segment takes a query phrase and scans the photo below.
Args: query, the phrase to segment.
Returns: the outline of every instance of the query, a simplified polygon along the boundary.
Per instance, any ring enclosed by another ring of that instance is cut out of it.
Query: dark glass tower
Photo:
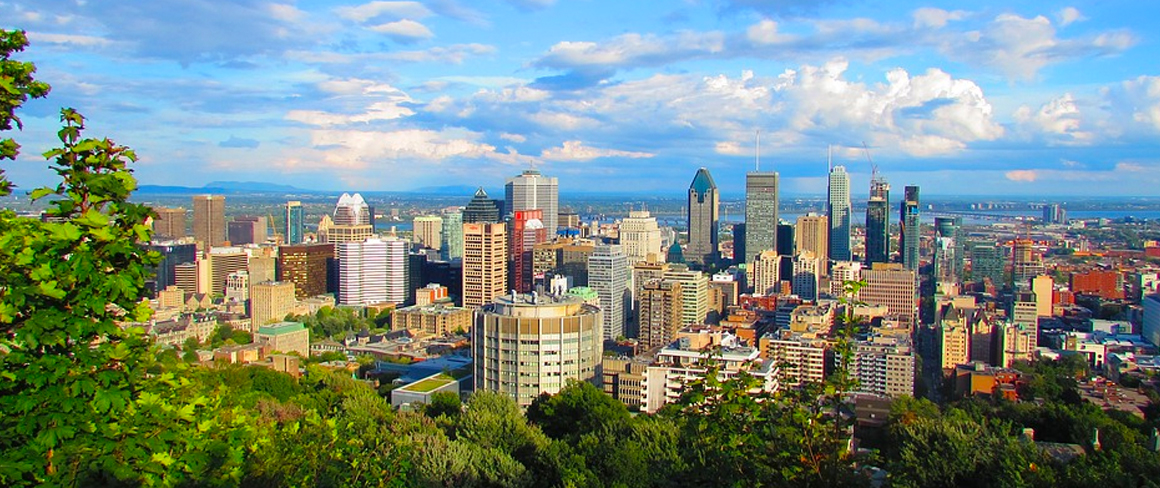
[[[919,265],[919,243],[921,233],[919,215],[919,186],[905,186],[904,191],[904,198],[900,204],[900,250],[902,263],[906,269],[917,271]]]
[[[463,223],[497,223],[501,221],[502,210],[496,200],[490,199],[482,187],[480,187],[463,212]]]
[[[293,245],[302,243],[304,239],[303,233],[304,225],[304,210],[300,201],[288,201],[285,206],[285,220],[286,224],[285,231],[285,244]]]
[[[889,249],[889,185],[885,179],[875,174],[871,181],[870,195],[867,205],[865,251],[865,262],[868,267],[875,263],[888,263]]]
[[[719,197],[718,190],[712,178],[707,169],[702,167],[697,172],[689,188],[687,221],[689,232],[689,244],[684,259],[691,265],[698,267],[710,267],[716,264],[718,255]],[[747,228],[745,233],[749,234],[751,230]],[[745,252],[753,252],[750,248]]]
[[[953,271],[953,276],[961,280],[963,276],[965,259],[965,249],[961,217],[935,217],[936,238],[952,239],[952,243],[949,255],[950,257],[949,263],[936,261],[942,265],[949,265],[951,269],[946,271]],[[944,272],[941,274],[948,274]]]
[[[775,172],[748,172],[746,178],[745,231],[743,246],[743,259],[738,259],[739,262],[748,262],[755,256],[764,251],[776,249],[777,242],[778,206],[778,195],[779,175]]]
[[[843,166],[834,166],[829,174],[828,187],[828,200],[829,234],[828,238],[829,248],[829,258],[836,261],[848,261],[852,258],[850,240],[851,212],[852,212],[849,188],[850,183],[848,174]]]

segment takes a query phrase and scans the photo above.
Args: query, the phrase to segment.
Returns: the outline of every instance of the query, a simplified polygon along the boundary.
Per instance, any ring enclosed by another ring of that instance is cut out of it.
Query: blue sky
[[[1157,42],[1160,2],[928,2],[805,0],[606,1],[592,0],[297,2],[283,0],[183,1],[0,0],[5,27],[27,29],[32,44],[23,57],[38,63],[38,77],[54,86],[50,98],[26,105],[23,158],[8,173],[24,189],[53,181],[36,155],[52,145],[60,106],[73,106],[89,117],[89,132],[135,148],[141,157],[135,173],[144,184],[199,186],[215,180],[265,181],[326,190],[402,190],[439,185],[497,185],[531,164],[561,179],[561,191],[683,191],[698,167],[707,166],[725,192],[739,192],[753,163],[755,132],[761,131],[762,169],[780,171],[784,194],[823,192],[829,144],[834,147],[834,163],[848,166],[856,189],[866,188],[870,170],[861,148],[863,142],[894,187],[918,183],[925,194],[1160,195],[1160,61]]]

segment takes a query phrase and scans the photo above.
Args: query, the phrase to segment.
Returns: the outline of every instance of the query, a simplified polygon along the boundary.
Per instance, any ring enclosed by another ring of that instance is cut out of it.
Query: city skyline
[[[870,173],[862,143],[894,185],[918,185],[931,194],[1157,195],[1156,135],[1160,130],[1160,78],[1153,71],[1155,5],[1076,3],[1050,6],[983,3],[962,11],[917,3],[881,8],[833,3],[735,1],[590,5],[546,0],[501,2],[301,2],[251,0],[220,9],[162,2],[106,8],[84,3],[7,1],[14,27],[27,29],[32,43],[24,57],[38,64],[38,77],[54,86],[52,98],[26,105],[23,161],[39,161],[37,154],[54,144],[57,106],[72,106],[89,116],[90,127],[136,149],[143,159],[134,168],[143,184],[202,184],[218,180],[275,182],[309,188],[399,191],[431,186],[499,181],[530,165],[562,179],[561,193],[585,189],[653,192],[676,185],[701,165],[714,172],[723,193],[740,193],[756,151],[754,132],[762,131],[764,168],[781,173],[784,194],[824,194],[827,145],[834,145],[834,163],[847,166],[853,189],[866,188]],[[21,187],[34,187],[52,178],[39,164],[16,164],[9,172]],[[988,184],[960,188],[966,176]]]

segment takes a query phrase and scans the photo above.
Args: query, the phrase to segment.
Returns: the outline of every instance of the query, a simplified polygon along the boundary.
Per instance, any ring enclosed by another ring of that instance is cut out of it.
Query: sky
[[[722,192],[743,192],[745,172],[759,169],[780,172],[783,194],[822,194],[829,160],[851,172],[854,198],[865,197],[872,162],[896,189],[917,183],[926,195],[1159,196],[1160,190],[1160,1],[930,2],[811,0],[433,0],[429,1],[149,0],[0,0],[0,27],[26,29],[32,45],[19,57],[37,63],[37,78],[53,85],[51,96],[24,106],[23,155],[7,172],[24,189],[55,182],[39,154],[54,146],[60,107],[74,107],[88,118],[86,134],[133,147],[140,157],[134,172],[142,184],[200,186],[213,181],[262,181],[318,190],[395,191],[453,185],[494,186],[530,167],[560,178],[561,192],[684,193],[699,166],[709,168]]]

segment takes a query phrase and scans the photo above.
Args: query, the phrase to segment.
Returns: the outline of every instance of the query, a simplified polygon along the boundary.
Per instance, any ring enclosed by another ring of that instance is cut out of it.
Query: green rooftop
[[[570,295],[579,297],[585,300],[591,300],[598,299],[599,296],[597,292],[591,288],[587,287],[573,287],[567,291],[567,294]]]
[[[280,335],[305,330],[304,324],[300,322],[280,322],[261,326],[258,330],[258,334],[265,335]]]
[[[441,373],[434,376],[423,379],[401,388],[403,390],[421,393],[427,393],[457,381],[456,378]]]

